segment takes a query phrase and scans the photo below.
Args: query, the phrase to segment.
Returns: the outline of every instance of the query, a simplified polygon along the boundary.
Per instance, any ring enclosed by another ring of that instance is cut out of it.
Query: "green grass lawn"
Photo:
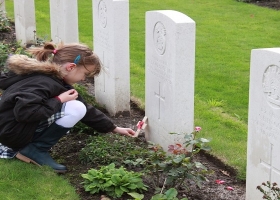
[[[0,173],[0,192],[1,200],[60,200],[78,200],[79,198],[72,186],[70,186],[69,182],[61,176],[57,176],[55,172],[51,169],[47,167],[40,168],[34,165],[28,164],[18,160],[10,160],[0,159],[0,164],[1,168]]]
[[[141,103],[143,109],[145,94],[144,87],[145,57],[145,12],[152,10],[176,10],[185,14],[192,18],[196,23],[196,42],[195,97],[195,126],[201,126],[203,130],[201,136],[211,139],[212,154],[220,158],[227,164],[237,169],[239,179],[245,180],[246,176],[246,157],[249,81],[250,54],[252,49],[261,48],[279,47],[280,39],[280,12],[270,9],[240,2],[233,0],[213,0],[209,1],[201,0],[157,0],[153,1],[147,0],[130,0],[130,49],[131,81],[131,91],[133,98],[138,99]],[[92,5],[91,0],[79,1],[79,29],[80,41],[87,44],[92,47],[92,15],[91,11]],[[36,17],[37,33],[39,37],[50,39],[48,1],[40,0],[36,0]],[[13,0],[6,0],[6,5],[9,16],[13,16]]]

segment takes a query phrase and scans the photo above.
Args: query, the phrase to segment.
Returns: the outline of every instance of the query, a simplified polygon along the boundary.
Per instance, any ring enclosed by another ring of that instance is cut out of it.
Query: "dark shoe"
[[[46,165],[51,167],[58,173],[64,173],[67,171],[67,167],[63,165],[59,164],[55,162],[47,151],[43,151],[39,149],[36,147],[31,143],[19,151],[16,156],[18,159],[28,163],[32,163],[38,166]]]
[[[63,173],[67,171],[67,170],[66,166],[58,164],[53,160],[48,151],[50,150],[52,146],[56,144],[59,140],[62,137],[68,132],[70,128],[66,128],[59,125],[57,125],[54,121],[54,123],[41,133],[40,133],[39,137],[35,137],[32,142],[22,149],[20,150],[16,156],[19,159],[25,162],[35,164],[39,166],[43,165],[47,165],[53,168],[56,172]]]

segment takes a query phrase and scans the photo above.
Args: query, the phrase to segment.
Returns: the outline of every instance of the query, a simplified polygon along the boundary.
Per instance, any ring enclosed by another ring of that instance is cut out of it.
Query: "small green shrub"
[[[171,188],[169,189],[163,194],[157,194],[152,197],[151,200],[179,200],[177,197],[178,192],[177,191],[175,188]],[[186,198],[182,198],[181,200],[189,200]]]
[[[207,181],[205,175],[209,173],[206,167],[199,162],[194,162],[193,157],[201,150],[209,151],[210,147],[206,144],[210,141],[204,138],[196,138],[196,134],[200,131],[201,127],[196,127],[196,129],[193,133],[185,134],[184,139],[185,139],[184,146],[180,144],[170,145],[168,150],[169,154],[166,153],[160,145],[156,144],[150,142],[149,149],[149,156],[145,158],[140,158],[136,161],[126,160],[125,163],[137,165],[141,164],[144,168],[145,175],[151,180],[153,184],[155,189],[159,191],[160,187],[168,189],[169,188],[173,188],[177,189],[184,185],[188,189],[187,180],[192,180],[200,187],[202,181]]]
[[[3,70],[3,66],[4,66],[8,57],[9,53],[8,54],[9,50],[8,45],[6,45],[2,43],[0,43],[0,61],[1,71]]]
[[[96,136],[90,136],[85,147],[80,151],[79,158],[82,163],[97,163],[101,165],[107,165],[111,163],[114,163],[119,166],[123,164],[125,160],[131,159],[135,160],[139,158],[147,157],[148,153],[147,144],[142,142],[139,142],[138,138],[127,137],[117,134],[101,134]]]
[[[78,92],[84,99],[87,103],[94,106],[94,107],[101,108],[97,103],[94,96],[89,94],[86,87],[80,84],[74,84],[74,87]]]
[[[96,135],[99,134],[95,132],[94,129],[93,129],[90,127],[86,125],[79,121],[71,130],[71,132],[82,133],[84,133],[92,135]]]
[[[176,189],[175,188],[171,188],[166,191],[166,192],[162,194],[162,193],[154,195],[155,196],[152,196],[151,200],[179,200],[179,198],[177,198],[178,193]],[[136,200],[141,200],[145,197],[144,196],[143,194],[133,193],[127,193],[131,196]],[[180,200],[188,200],[188,198],[183,198]]]
[[[10,20],[6,17],[6,15],[5,11],[1,10],[0,11],[0,32],[7,32],[11,31],[11,24]]]
[[[107,166],[103,166],[98,170],[94,169],[90,169],[87,174],[82,174],[82,177],[86,180],[82,184],[84,185],[85,191],[89,192],[93,194],[101,192],[104,192],[111,197],[118,198],[127,193],[133,193],[138,191],[142,192],[143,190],[147,190],[147,186],[143,184],[142,177],[141,179],[142,174],[138,172],[130,172],[121,166],[118,170],[113,163]]]
[[[9,55],[16,54],[22,54],[27,55],[29,54],[25,51],[26,49],[21,46],[20,43],[15,40],[13,41],[8,41],[2,40],[4,41],[0,43],[0,69],[1,71],[5,71],[6,70],[4,67],[7,59]],[[6,15],[5,11],[1,10],[0,11],[0,33],[13,34],[11,26],[13,25],[10,19],[6,17]]]
[[[4,68],[6,61],[8,57],[9,56],[14,54],[18,54],[29,55],[25,50],[27,50],[21,46],[19,42],[15,41],[14,41],[10,43],[0,43],[0,67],[1,71],[5,70]]]

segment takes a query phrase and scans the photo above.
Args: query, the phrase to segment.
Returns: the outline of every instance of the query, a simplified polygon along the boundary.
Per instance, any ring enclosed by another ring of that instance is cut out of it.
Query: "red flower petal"
[[[225,188],[228,190],[234,191],[232,190],[234,190],[233,187],[229,186]]]
[[[183,146],[179,143],[176,143],[176,146],[181,147]]]
[[[219,179],[215,181],[217,182],[215,183],[220,184],[224,184],[226,182],[224,181]]]

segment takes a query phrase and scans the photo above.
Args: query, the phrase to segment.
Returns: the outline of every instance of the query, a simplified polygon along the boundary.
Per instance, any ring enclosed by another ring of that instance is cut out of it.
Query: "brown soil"
[[[259,0],[261,1],[256,1],[252,2],[253,4],[264,7],[270,8],[276,10],[280,10],[280,0],[265,0],[267,1]]]
[[[183,197],[188,197],[189,200],[245,200],[245,182],[241,182],[236,179],[236,173],[233,168],[224,164],[218,159],[208,154],[201,152],[195,159],[205,165],[208,169],[213,171],[213,174],[207,176],[209,181],[204,183],[202,189],[190,184],[190,191],[183,190],[178,192],[181,199]],[[100,200],[102,194],[94,195],[85,192],[81,183],[83,180],[80,174],[86,173],[91,168],[96,167],[92,165],[83,165],[79,160],[79,151],[85,146],[88,135],[81,133],[72,133],[60,140],[60,141],[52,150],[55,159],[62,160],[69,170],[65,175],[61,175],[70,180],[68,181],[76,188],[76,192],[78,193],[82,200]],[[143,111],[139,110],[135,104],[131,103],[131,117],[125,117],[111,118],[118,126],[135,128],[137,122],[143,119],[144,113]],[[261,1],[251,2],[257,5],[267,7],[278,10],[280,9],[280,0],[265,2]],[[10,33],[0,33],[0,40],[8,43],[15,40],[14,28],[12,25]],[[145,196],[145,200],[149,200],[153,194],[150,190],[144,193]],[[92,93],[92,84],[90,80],[85,86],[89,87],[89,92]],[[215,180],[221,180],[225,181],[224,184],[217,184]],[[128,197],[124,197],[122,200],[130,199]],[[143,136],[141,142],[145,142]],[[230,186],[233,190],[229,189]]]

